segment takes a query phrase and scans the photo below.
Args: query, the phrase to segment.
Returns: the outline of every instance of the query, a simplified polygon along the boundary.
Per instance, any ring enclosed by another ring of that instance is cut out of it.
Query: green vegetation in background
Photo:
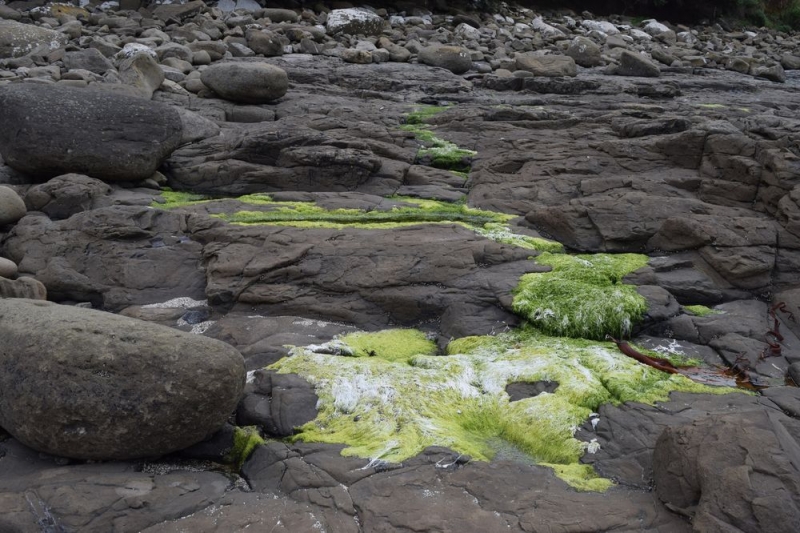
[[[552,272],[525,274],[516,289],[513,304],[514,310],[546,334],[576,338],[603,339],[607,333],[621,338],[629,335],[633,324],[641,319],[646,310],[646,300],[637,293],[635,286],[622,284],[624,276],[646,265],[648,260],[647,256],[636,254],[608,254],[574,255],[543,253],[536,258],[537,263],[553,266]]]
[[[271,366],[281,373],[298,373],[314,385],[320,398],[318,418],[300,428],[293,440],[347,444],[343,454],[396,463],[414,456],[429,446],[445,446],[479,460],[490,460],[498,450],[509,446],[556,470],[556,474],[579,490],[604,490],[613,484],[597,476],[590,466],[577,462],[585,452],[597,452],[598,442],[585,443],[573,438],[578,427],[603,404],[633,401],[649,404],[667,400],[670,391],[729,393],[735,390],[702,386],[680,375],[671,375],[640,364],[620,353],[612,343],[544,336],[530,328],[493,336],[469,337],[450,342],[446,356],[431,356],[433,345],[413,330],[351,334],[327,344],[362,357],[346,357],[325,354],[325,345],[291,350],[292,355]],[[556,381],[560,386],[552,393],[544,393],[512,403],[504,389],[511,382]],[[411,355],[417,345],[423,353]]]

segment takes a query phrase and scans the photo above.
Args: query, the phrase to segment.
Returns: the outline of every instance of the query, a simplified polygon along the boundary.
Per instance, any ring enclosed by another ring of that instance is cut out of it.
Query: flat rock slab
[[[0,305],[0,426],[32,448],[55,455],[87,459],[126,459],[161,455],[195,444],[221,427],[238,402],[245,378],[243,358],[235,349],[221,342],[117,315],[45,302],[20,299],[3,299]]]

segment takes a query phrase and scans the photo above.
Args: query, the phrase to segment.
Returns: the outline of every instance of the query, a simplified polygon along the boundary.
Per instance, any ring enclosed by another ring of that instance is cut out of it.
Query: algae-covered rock
[[[105,460],[155,456],[178,450],[199,442],[222,426],[235,407],[244,384],[245,374],[242,356],[232,347],[222,342],[108,313],[36,301],[9,299],[0,302],[0,425],[20,441],[37,450],[59,456]]]
[[[349,334],[326,344],[295,349],[291,355],[271,367],[281,373],[296,373],[315,385],[319,399],[319,417],[301,427],[295,439],[304,441],[348,444],[342,454],[393,462],[405,461],[429,446],[443,446],[484,461],[509,450],[555,468],[558,475],[580,490],[605,490],[611,482],[597,477],[591,467],[577,462],[585,452],[597,452],[597,442],[581,442],[574,437],[575,429],[603,404],[633,401],[652,404],[667,399],[670,391],[731,392],[724,388],[713,389],[693,382],[680,375],[671,375],[640,364],[607,343],[548,337],[526,330],[481,337],[466,337],[449,343],[446,356],[433,355],[433,344],[425,343],[424,335],[411,329],[370,333]],[[512,402],[506,388],[511,383],[535,383],[543,380],[559,384],[552,391]]]

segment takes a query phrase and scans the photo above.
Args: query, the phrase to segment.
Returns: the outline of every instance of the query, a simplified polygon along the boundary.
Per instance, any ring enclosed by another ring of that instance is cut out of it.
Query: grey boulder
[[[646,77],[660,77],[660,68],[646,58],[639,54],[625,50],[620,53],[619,64],[610,69],[612,74],[623,76]]]
[[[516,56],[516,69],[531,72],[534,76],[553,77],[561,77],[566,76],[573,77],[577,75],[577,72],[575,60],[569,56],[553,55],[537,55],[532,52],[526,52]]]
[[[378,35],[382,32],[384,23],[383,19],[368,9],[360,8],[348,8],[344,9],[336,9],[330,12],[327,19],[326,26],[328,31],[333,34],[338,33],[342,33],[350,35]]]
[[[44,212],[52,220],[59,220],[68,218],[74,214],[91,209],[111,204],[107,197],[111,191],[111,187],[102,181],[79,174],[66,174],[52,179],[45,183],[30,188],[25,196],[25,204],[31,210]]]
[[[420,62],[431,66],[440,67],[449,70],[455,74],[463,74],[472,68],[472,62],[470,54],[468,50],[461,47],[445,45],[433,45],[420,49],[418,56]]]
[[[181,117],[169,106],[139,98],[109,92],[44,85],[14,84],[0,88],[0,123],[5,124],[0,130],[0,153],[8,166],[36,177],[48,178],[72,172],[84,174],[106,181],[132,181],[149,178],[180,143],[182,134]]]
[[[0,415],[0,425],[19,441],[37,450],[59,456],[99,460],[126,459],[156,456],[182,449],[201,441],[221,427],[236,407],[245,381],[244,359],[237,350],[222,342],[109,313],[30,300],[0,299]]]
[[[28,24],[21,23],[10,20],[0,20],[0,58],[19,57],[34,52],[48,53],[66,45],[69,39],[65,34]]]
[[[201,73],[201,82],[224,99],[239,103],[252,104],[261,104],[270,102],[280,98],[285,95],[288,89],[288,76],[284,70],[272,65],[261,63],[242,63],[230,62],[211,65]]]

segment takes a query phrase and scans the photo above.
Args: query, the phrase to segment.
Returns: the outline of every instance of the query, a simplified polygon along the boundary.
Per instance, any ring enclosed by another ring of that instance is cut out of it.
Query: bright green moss
[[[311,202],[298,202],[276,201],[266,194],[249,194],[235,199],[243,204],[257,206],[261,210],[242,210],[230,214],[226,213],[211,215],[233,224],[264,224],[308,228],[328,228],[341,229],[351,227],[363,229],[388,229],[423,224],[459,224],[489,239],[534,250],[558,252],[564,249],[558,242],[513,233],[507,224],[514,216],[496,212],[472,208],[463,203],[454,203],[398,196],[392,197],[391,201],[400,202],[407,205],[381,209],[364,210],[358,209],[326,209]],[[166,191],[162,193],[165,203],[154,203],[153,207],[168,209],[215,201],[199,195]]]
[[[513,233],[508,226],[498,223],[486,223],[480,228],[474,229],[478,234],[495,241],[520,247],[544,252],[561,253],[564,251],[563,245],[555,241],[551,241],[544,239]]]
[[[718,310],[715,310],[703,305],[689,305],[682,308],[694,315],[699,317],[703,317],[716,314],[722,314],[722,312]]]
[[[233,447],[228,453],[225,458],[225,463],[235,464],[239,470],[256,447],[265,443],[264,439],[260,435],[256,426],[247,426],[245,427],[236,427],[234,434],[234,443]]]
[[[524,275],[516,289],[513,304],[514,310],[544,332],[551,335],[579,338],[602,339],[608,334],[621,337],[630,333],[632,325],[641,318],[646,310],[646,300],[636,292],[635,286],[623,284],[622,279],[625,275],[647,265],[647,256],[635,254],[617,254],[570,255],[543,253],[537,257],[537,262],[554,267],[551,272]]]
[[[165,189],[161,191],[161,198],[164,202],[154,202],[151,207],[157,207],[167,209],[191,205],[204,202],[209,200],[209,196],[185,192],[174,191],[170,189]]]
[[[680,375],[669,375],[638,363],[620,353],[613,344],[576,339],[546,337],[531,329],[484,337],[471,337],[451,342],[446,356],[432,356],[432,345],[424,341],[421,333],[398,332],[353,334],[334,341],[337,350],[350,344],[348,352],[355,353],[372,350],[399,354],[387,357],[346,357],[324,354],[326,344],[308,349],[298,348],[272,367],[283,373],[298,373],[313,383],[320,398],[318,418],[300,428],[295,440],[348,444],[343,454],[395,462],[410,458],[429,446],[445,446],[479,460],[487,460],[506,447],[520,452],[542,464],[557,465],[557,474],[580,490],[602,490],[611,484],[577,462],[584,453],[597,451],[597,442],[585,443],[574,438],[575,429],[603,404],[630,401],[650,403],[667,400],[670,390],[727,393],[733,390],[701,386]],[[505,389],[511,382],[557,381],[560,385],[555,391],[511,403]],[[426,352],[410,357],[411,349],[393,352],[397,343],[418,343]]]
[[[544,465],[550,467],[555,471],[556,475],[577,490],[587,492],[603,492],[615,485],[611,480],[599,476],[590,465],[578,464],[572,464],[567,465],[549,464]]]
[[[471,164],[471,158],[478,153],[472,150],[462,149],[455,144],[435,136],[433,132],[424,125],[416,124],[409,124],[401,127],[402,130],[413,132],[417,140],[423,143],[424,146],[418,151],[417,156],[419,158],[429,157],[431,166],[438,168],[452,170],[462,172],[468,172]]]
[[[405,120],[406,124],[411,125],[421,124],[425,123],[428,118],[448,110],[449,106],[426,106],[424,107],[419,107],[405,116]]]
[[[432,355],[436,353],[437,349],[436,344],[428,338],[423,332],[413,329],[391,329],[373,333],[358,332],[343,336],[339,340],[351,348],[355,357],[377,357],[384,360],[396,362],[406,362],[412,357],[419,354]]]

